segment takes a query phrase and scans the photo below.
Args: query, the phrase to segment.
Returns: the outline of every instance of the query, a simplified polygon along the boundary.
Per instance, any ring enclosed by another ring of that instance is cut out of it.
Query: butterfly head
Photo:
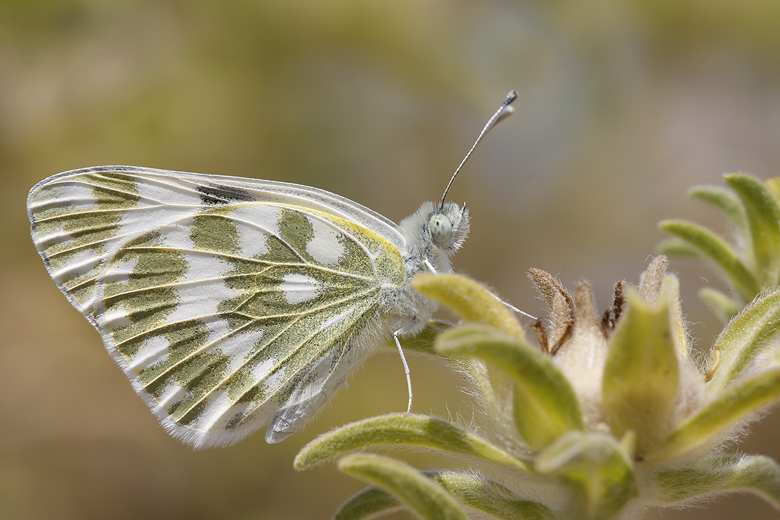
[[[429,235],[433,245],[440,247],[450,254],[460,248],[467,236],[469,231],[469,214],[467,206],[465,204],[461,207],[452,202],[447,202],[441,207],[432,212],[428,218],[426,234]]]
[[[432,202],[426,202],[412,215],[403,220],[399,227],[405,239],[409,258],[418,259],[420,263],[425,259],[431,262],[437,271],[449,272],[450,266],[448,258],[464,243],[469,231],[469,211],[465,204],[461,206],[453,202],[448,202],[441,206]],[[422,270],[422,262],[416,268]],[[416,261],[411,262],[417,266]]]

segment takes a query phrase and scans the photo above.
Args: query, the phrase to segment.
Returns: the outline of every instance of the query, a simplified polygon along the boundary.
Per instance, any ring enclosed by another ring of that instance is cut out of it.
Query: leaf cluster
[[[780,286],[780,185],[777,178],[764,183],[750,175],[741,173],[723,175],[728,189],[711,186],[696,186],[689,191],[690,197],[704,202],[718,210],[725,216],[731,225],[733,238],[730,240],[698,224],[684,220],[666,220],[659,223],[659,227],[674,236],[658,245],[661,252],[672,257],[702,260],[714,266],[727,282],[732,290],[729,295],[710,288],[701,289],[700,296],[707,306],[725,322],[738,313],[741,308],[756,297],[763,289]]]
[[[437,335],[432,350],[456,364],[472,381],[487,423],[480,432],[442,419],[416,414],[391,414],[349,424],[314,440],[301,451],[294,463],[299,470],[338,456],[340,470],[373,485],[345,502],[335,518],[353,520],[404,507],[423,519],[466,518],[466,513],[505,519],[621,519],[653,506],[672,506],[735,490],[754,492],[780,510],[780,466],[767,457],[724,455],[716,448],[759,410],[780,398],[780,365],[774,357],[767,362],[769,339],[775,337],[780,327],[780,290],[762,296],[742,311],[719,336],[706,374],[698,371],[689,360],[689,347],[679,306],[677,278],[665,274],[666,258],[655,259],[637,289],[618,283],[614,308],[600,318],[593,310],[589,286],[581,283],[573,296],[549,277],[536,272],[534,280],[553,310],[553,336],[564,338],[556,352],[529,343],[515,318],[500,301],[474,281],[457,275],[420,275],[413,280],[414,289],[449,306],[468,322]],[[445,455],[456,467],[426,473],[389,456],[353,452],[387,446],[412,448]],[[563,359],[585,344],[603,349],[604,366],[590,374],[571,374]],[[584,394],[588,377],[597,377],[600,388],[596,408]],[[433,338],[430,330],[422,338]]]

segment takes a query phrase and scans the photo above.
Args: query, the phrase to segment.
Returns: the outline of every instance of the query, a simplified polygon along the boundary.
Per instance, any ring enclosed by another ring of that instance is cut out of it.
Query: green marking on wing
[[[330,215],[320,214],[322,218],[335,223],[349,238],[344,237],[342,244],[347,251],[338,266],[346,271],[364,276],[372,276],[377,278],[380,284],[384,284],[398,288],[402,287],[406,280],[406,270],[402,259],[396,248],[382,237],[350,222]]]
[[[283,368],[287,376],[285,380],[289,391],[299,379],[301,369],[332,349],[337,350],[337,357],[341,356],[341,351],[347,347],[355,337],[365,330],[368,324],[379,319],[378,306],[369,299],[353,301],[347,305],[331,308],[321,312],[318,316],[309,316],[310,320],[301,320],[276,341],[272,349],[258,353],[253,360],[256,365],[266,359],[273,359],[275,363],[271,374],[275,374]],[[262,383],[242,396],[239,402],[261,402],[283,385],[271,387]],[[323,329],[321,324],[338,315],[343,315],[343,319],[338,324]],[[277,401],[284,402],[289,395],[283,392],[277,396]]]
[[[306,247],[313,238],[313,230],[312,226],[307,219],[304,213],[285,208],[280,211],[279,218],[279,225],[280,237],[285,243],[308,263],[316,263],[312,257],[306,251]]]
[[[216,363],[208,368],[211,373],[219,372],[219,378],[184,381],[175,372],[171,374],[176,381],[187,389],[189,397],[168,411],[180,424],[189,424],[198,420],[205,404],[205,397],[219,390],[224,390],[235,403],[262,403],[284,386],[295,379],[296,375],[315,359],[333,348],[344,348],[361,329],[358,324],[378,308],[377,288],[370,288],[362,293],[352,293],[351,297],[340,300],[323,301],[316,307],[304,310],[288,308],[288,312],[270,316],[260,313],[250,318],[243,311],[240,318],[236,318],[234,313],[224,313],[219,315],[235,322],[244,322],[239,328],[243,332],[262,330],[264,335],[240,361],[239,368],[230,374],[224,369],[227,365]],[[269,365],[260,380],[254,372],[262,362]],[[338,316],[340,320],[327,328],[322,325]]]
[[[163,389],[168,380],[164,375],[172,375],[176,367],[198,353],[208,340],[210,332],[203,320],[199,319],[179,322],[162,327],[154,332],[168,343],[168,356],[163,360],[139,371],[138,375],[139,381],[153,397],[159,400]],[[136,340],[139,349],[142,342],[149,337],[145,337],[140,340]]]
[[[238,253],[238,237],[235,225],[230,218],[229,214],[232,208],[228,206],[205,211],[194,217],[194,225],[192,229],[191,238],[195,248],[200,250],[233,254]]]
[[[306,315],[294,321],[242,367],[223,382],[218,388],[226,392],[235,404],[252,404],[240,417],[236,417],[231,423],[232,428],[242,425],[246,419],[250,420],[254,411],[270,400],[275,408],[285,403],[290,393],[306,376],[306,368],[330,351],[335,351],[334,360],[339,359],[356,335],[365,329],[366,322],[376,319],[377,300],[361,299]],[[183,424],[196,422],[202,410],[203,400],[179,420]],[[252,371],[257,366],[270,360],[272,365],[262,380],[258,382]],[[343,313],[342,322],[327,328],[321,328],[325,321]]]
[[[134,268],[126,281],[108,280],[104,286],[103,301],[106,313],[113,311],[124,311],[130,324],[109,329],[119,354],[120,352],[129,362],[141,346],[145,334],[164,325],[167,319],[175,310],[181,301],[175,289],[175,283],[183,277],[188,267],[186,262],[178,251],[163,247],[159,233],[154,232],[132,241],[118,251],[110,264],[134,264]]]
[[[104,252],[104,244],[118,234],[120,221],[123,213],[137,205],[138,197],[135,183],[131,177],[114,174],[89,173],[56,180],[43,186],[32,196],[31,203],[35,225],[35,234],[54,276],[79,304],[87,307],[94,294],[94,282],[101,269],[101,256]],[[86,200],[87,192],[91,200]]]

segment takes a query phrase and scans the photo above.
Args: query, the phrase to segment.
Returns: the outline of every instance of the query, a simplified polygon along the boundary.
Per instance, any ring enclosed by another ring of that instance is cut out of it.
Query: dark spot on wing
[[[233,202],[240,201],[247,202],[255,200],[248,192],[237,188],[210,185],[212,186],[199,186],[197,189],[200,195],[202,204],[211,206],[228,204]]]

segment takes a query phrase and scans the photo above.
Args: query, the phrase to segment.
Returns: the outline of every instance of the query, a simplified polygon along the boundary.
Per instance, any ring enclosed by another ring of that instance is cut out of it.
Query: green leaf
[[[528,500],[517,500],[508,498],[509,491],[491,483],[482,481],[466,475],[450,473],[445,473],[432,476],[439,485],[466,506],[492,515],[505,520],[554,520],[554,516],[551,510],[540,503]]]
[[[689,355],[688,337],[686,327],[681,308],[679,294],[680,294],[679,281],[677,277],[673,275],[666,275],[663,280],[662,285],[662,292],[661,299],[665,299],[669,303],[670,321],[670,326],[676,351],[680,359],[687,359]]]
[[[708,288],[704,288],[699,291],[699,297],[712,312],[724,323],[730,321],[732,317],[739,313],[742,308],[741,304],[723,293],[714,289]]]
[[[778,284],[778,273],[780,266],[780,208],[772,194],[762,182],[752,176],[744,174],[731,174],[724,176],[725,181],[736,192],[745,208],[751,234],[754,257],[760,274],[760,278],[774,286]]]
[[[766,180],[765,184],[767,188],[774,198],[780,204],[780,177],[773,177]]]
[[[666,269],[668,265],[668,259],[663,255],[657,255],[650,263],[647,269],[641,276],[640,283],[638,287],[638,294],[642,301],[650,305],[654,305],[659,299],[666,277]],[[666,290],[674,290],[673,286]],[[677,288],[676,298],[680,288]]]
[[[667,256],[673,258],[685,260],[702,260],[704,259],[700,252],[701,251],[684,240],[674,237],[672,237],[661,241],[657,246],[657,249],[659,253]]]
[[[557,476],[575,489],[575,500],[571,507],[577,518],[588,519],[605,519],[612,518],[623,509],[628,500],[638,495],[638,489],[632,463],[620,444],[612,436],[594,432],[585,433],[571,431],[560,437],[537,456],[535,464],[537,471],[541,474]]]
[[[695,186],[689,190],[689,195],[694,198],[698,199],[707,203],[723,212],[728,219],[740,229],[744,231],[748,231],[748,223],[746,211],[739,198],[732,192],[723,188],[711,186]]]
[[[755,279],[730,246],[719,237],[704,227],[689,222],[677,220],[667,220],[658,224],[661,229],[688,242],[723,270],[726,277],[745,301],[751,301],[760,290],[760,286]]]
[[[768,348],[772,347],[769,343],[770,339],[776,336],[780,330],[780,289],[755,300],[731,321],[722,332],[715,343],[713,353],[715,349],[720,351],[720,364],[708,386],[708,390],[712,393],[717,392],[737,380],[757,357]]]
[[[436,345],[437,352],[447,355],[465,355],[477,357],[496,366],[510,376],[514,383],[514,406],[515,424],[524,441],[533,448],[542,449],[563,433],[572,429],[579,430],[584,428],[577,398],[570,384],[548,357],[526,343],[513,338],[491,327],[480,325],[467,325],[450,330],[439,336]]]
[[[480,400],[483,410],[479,406],[476,410],[486,416],[487,421],[496,427],[506,431],[509,436],[513,436],[512,419],[511,390],[507,391],[513,384],[508,376],[493,366],[489,366],[479,359],[467,357],[457,357],[449,359],[460,360],[460,365],[471,379],[471,383],[474,388],[474,397]]]
[[[352,454],[346,456],[339,461],[338,466],[341,471],[349,475],[380,487],[384,489],[425,520],[467,520],[466,516],[452,496],[417,470],[407,464],[392,458],[371,454]]]
[[[403,507],[402,503],[392,495],[380,488],[372,486],[361,491],[342,504],[338,511],[334,516],[334,520],[359,520],[371,517],[380,513],[385,513]]]
[[[555,520],[554,516],[550,509],[540,503],[528,500],[516,500],[508,497],[509,493],[504,489],[492,483],[479,480],[470,476],[452,473],[436,473],[428,476],[465,506],[505,520]],[[369,487],[353,497],[343,505],[335,516],[335,520],[357,520],[401,507],[402,503],[385,491],[376,487]]]
[[[529,471],[529,466],[524,462],[469,432],[449,422],[427,416],[404,413],[379,416],[349,424],[334,431],[321,435],[305,446],[297,456],[294,463],[295,469],[302,469],[334,456],[355,450],[373,446],[410,446],[474,457],[486,462],[497,464],[525,472]]]
[[[660,447],[646,458],[647,463],[658,463],[687,453],[698,448],[711,446],[722,440],[727,433],[749,414],[780,398],[780,367],[775,367],[751,378],[742,380],[727,387],[699,411],[677,427]]]
[[[411,282],[412,287],[418,292],[448,306],[466,321],[490,325],[515,338],[521,340],[526,339],[519,323],[508,309],[499,299],[476,282],[466,277],[453,274],[435,274],[426,273],[415,276]]]
[[[775,509],[780,510],[780,466],[773,460],[764,456],[745,456],[727,455],[707,458],[695,462],[693,466],[663,471],[653,478],[657,492],[656,499],[663,504],[678,504],[685,501],[699,499],[708,495],[742,491],[753,493],[767,500]]]
[[[622,436],[631,431],[636,432],[637,452],[642,455],[650,451],[665,439],[672,427],[671,414],[677,397],[679,382],[679,365],[672,327],[673,316],[669,307],[669,293],[665,292],[652,307],[644,302],[635,290],[629,290],[627,308],[612,337],[603,375],[602,394],[608,423],[615,436]]]

